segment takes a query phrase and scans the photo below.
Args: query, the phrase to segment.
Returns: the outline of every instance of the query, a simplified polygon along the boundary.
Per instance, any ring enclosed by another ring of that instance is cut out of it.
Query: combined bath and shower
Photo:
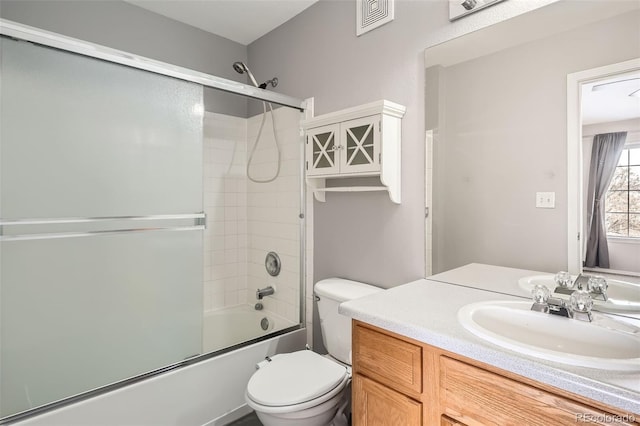
[[[246,169],[247,177],[252,181],[258,183],[268,183],[273,181],[279,176],[281,165],[281,151],[278,139],[274,114],[272,104],[263,101],[263,115],[257,135],[248,159]],[[267,104],[270,110],[277,153],[277,165],[275,174],[271,178],[263,179],[257,179],[251,176],[250,169],[251,163],[262,133],[266,119],[267,111]],[[275,77],[260,84],[258,84],[251,71],[245,63],[239,61],[232,64],[235,71],[241,74],[247,73],[253,85],[261,89],[266,89],[268,85],[276,87],[278,83],[278,79]]]

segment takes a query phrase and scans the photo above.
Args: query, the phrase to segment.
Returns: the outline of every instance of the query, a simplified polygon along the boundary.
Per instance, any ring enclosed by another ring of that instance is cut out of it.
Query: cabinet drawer
[[[422,426],[422,404],[402,394],[377,383],[374,381],[359,375],[355,375],[353,383],[354,396],[353,403],[354,426]]]
[[[467,426],[465,425],[444,415],[441,416],[441,421],[440,426]]]
[[[575,425],[582,422],[592,424],[611,424],[612,415],[577,402],[504,377],[441,355],[440,360],[440,397],[443,414],[469,425],[538,425],[542,426],[553,425]],[[625,423],[621,417],[615,424],[635,424]]]
[[[356,372],[372,378],[394,389],[404,392],[422,393],[422,348],[418,346],[367,328],[356,325],[353,331],[353,362]]]

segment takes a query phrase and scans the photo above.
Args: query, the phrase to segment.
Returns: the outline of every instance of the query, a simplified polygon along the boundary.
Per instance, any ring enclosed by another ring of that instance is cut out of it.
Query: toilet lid
[[[247,388],[247,395],[254,401],[265,406],[282,406],[298,404],[314,399],[325,394],[340,384],[348,373],[345,367],[310,350],[304,350],[280,355],[273,358],[273,360],[255,372],[249,381]]]

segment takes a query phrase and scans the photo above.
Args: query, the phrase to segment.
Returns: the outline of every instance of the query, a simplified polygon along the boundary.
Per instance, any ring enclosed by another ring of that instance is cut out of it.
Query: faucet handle
[[[531,292],[532,298],[534,302],[531,308],[532,311],[542,312],[545,313],[549,313],[549,309],[548,300],[551,293],[549,289],[544,285],[540,284],[536,284]]]
[[[593,300],[588,292],[584,290],[576,290],[571,294],[570,299],[570,306],[573,311],[580,312],[590,312],[593,306]]]
[[[546,304],[549,298],[551,293],[548,287],[542,284],[536,284],[533,288],[531,292],[532,296],[534,302],[538,304]]]
[[[587,291],[599,294],[604,294],[608,288],[608,284],[605,278],[601,276],[595,275],[589,278],[587,286]]]
[[[558,272],[554,277],[554,280],[559,287],[566,288],[571,288],[573,285],[573,281],[571,276],[572,275],[565,271],[560,271],[562,272]]]
[[[588,292],[584,290],[575,290],[571,295],[569,301],[571,310],[572,318],[573,318],[585,321],[592,321],[592,316],[591,312],[593,305],[593,300]]]

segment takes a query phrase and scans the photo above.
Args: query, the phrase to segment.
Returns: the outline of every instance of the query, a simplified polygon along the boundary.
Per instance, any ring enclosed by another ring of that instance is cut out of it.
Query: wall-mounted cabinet
[[[401,200],[401,121],[406,107],[383,100],[312,118],[302,123],[306,136],[305,167],[307,184],[312,189],[317,200],[325,201],[324,192],[387,191],[392,201],[399,204]],[[326,179],[333,179],[374,176],[380,180],[380,185],[366,186],[349,185],[347,180],[340,180],[340,186],[326,186]]]
[[[329,176],[339,177],[351,174],[358,174],[379,173],[381,168],[380,139],[380,129],[381,121],[380,116],[370,116],[335,124],[309,129],[307,133],[306,172],[308,177]]]

